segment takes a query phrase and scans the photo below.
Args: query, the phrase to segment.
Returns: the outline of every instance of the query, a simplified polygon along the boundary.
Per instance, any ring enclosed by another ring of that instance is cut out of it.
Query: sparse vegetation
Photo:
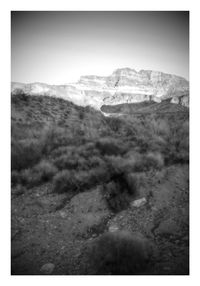
[[[163,111],[170,107],[169,103],[161,104],[162,114],[155,113],[136,116],[126,115],[118,118],[106,117],[89,107],[80,107],[61,99],[46,97],[37,97],[18,94],[12,97],[12,144],[11,149],[12,185],[22,184],[31,187],[53,179],[53,192],[63,193],[68,192],[77,193],[101,185],[105,197],[110,207],[116,211],[127,207],[130,196],[134,196],[139,187],[135,174],[152,170],[161,170],[164,165],[189,162],[189,136],[188,115],[182,112],[176,114],[176,118]],[[140,109],[158,110],[159,104],[139,104]],[[131,173],[132,179],[132,190],[127,183]]]

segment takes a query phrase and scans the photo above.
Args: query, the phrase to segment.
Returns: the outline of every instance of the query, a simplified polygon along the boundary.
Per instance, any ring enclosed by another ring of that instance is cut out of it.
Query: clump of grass
[[[125,275],[140,274],[144,274],[148,267],[152,250],[149,243],[142,235],[138,234],[131,234],[130,232],[120,231],[110,233],[105,233],[95,241],[91,248],[89,257],[92,264],[95,269],[95,274],[106,275],[106,274],[117,275]]]

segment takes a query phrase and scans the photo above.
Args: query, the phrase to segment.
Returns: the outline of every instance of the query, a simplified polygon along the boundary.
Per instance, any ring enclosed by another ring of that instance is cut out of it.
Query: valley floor
[[[140,232],[156,246],[156,255],[152,258],[152,262],[146,273],[155,275],[162,274],[189,274],[189,169],[187,164],[166,167],[159,171],[145,173],[145,181],[141,186],[136,199],[145,198],[145,204],[135,208],[133,203],[125,210],[115,214],[110,211],[101,193],[100,187],[76,195],[69,201],[66,194],[57,194],[52,191],[52,184],[48,183],[30,189],[23,193],[12,191],[12,266],[11,273],[16,275],[24,274],[38,275],[43,274],[42,266],[50,262],[55,266],[52,270],[51,275],[78,275],[83,274],[88,275],[95,274],[87,255],[87,251],[91,244],[104,232],[118,230],[128,230],[132,232]]]

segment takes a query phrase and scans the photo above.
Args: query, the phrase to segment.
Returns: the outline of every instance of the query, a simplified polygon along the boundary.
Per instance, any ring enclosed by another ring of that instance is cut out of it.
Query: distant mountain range
[[[28,84],[12,82],[11,89],[12,94],[17,94],[21,92],[30,95],[45,95],[57,97],[60,97],[81,106],[91,106],[96,109],[100,110],[103,105],[114,105],[128,103],[135,103],[147,101],[161,102],[164,100],[169,99],[171,103],[180,104],[189,108],[189,82],[182,77],[157,71],[147,70],[140,70],[138,73],[136,70],[128,68],[116,69],[110,76],[105,77],[92,75],[88,76],[81,76],[79,81],[76,83],[72,83],[64,85],[51,85],[43,83],[32,83]]]

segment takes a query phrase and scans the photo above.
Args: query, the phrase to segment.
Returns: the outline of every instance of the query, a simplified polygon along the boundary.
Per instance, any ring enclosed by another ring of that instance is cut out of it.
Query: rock
[[[40,271],[42,274],[46,274],[47,275],[52,274],[53,271],[55,267],[56,266],[52,263],[48,263],[44,264],[41,268]]]
[[[24,93],[30,95],[45,95],[59,97],[71,101],[76,104],[83,106],[91,106],[99,110],[103,104],[112,105],[127,103],[133,103],[152,100],[156,102],[160,102],[165,99],[170,99],[175,103],[181,104],[188,107],[189,105],[189,82],[185,79],[181,77],[156,71],[148,70],[141,70],[137,72],[136,70],[128,68],[122,68],[114,71],[110,76],[104,77],[92,75],[93,76],[82,76],[78,82],[65,85],[50,85],[42,83],[33,83],[27,84],[12,82],[11,87],[12,94],[15,95],[19,94],[19,90]]]
[[[62,218],[66,218],[67,217],[67,213],[64,211],[60,211],[60,215]]]
[[[147,202],[146,198],[140,198],[142,199],[135,200],[131,202],[131,207],[137,207],[137,208],[142,206],[146,204]]]
[[[109,231],[110,232],[114,232],[119,230],[119,227],[116,225],[113,225],[109,226],[108,232]]]

